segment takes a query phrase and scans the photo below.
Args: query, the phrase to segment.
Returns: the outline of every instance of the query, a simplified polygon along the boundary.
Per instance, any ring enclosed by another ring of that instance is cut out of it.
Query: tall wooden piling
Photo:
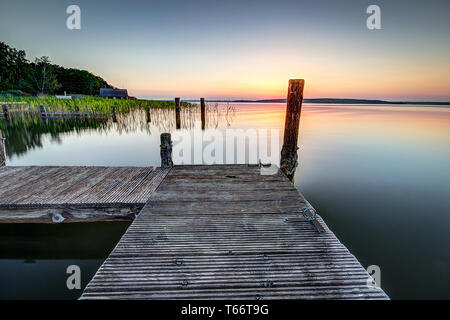
[[[116,106],[112,106],[112,110],[113,122],[116,123],[117,121],[116,110]]]
[[[161,141],[160,149],[161,161],[161,167],[164,168],[168,168],[173,167],[172,154],[172,145],[171,134],[169,133],[162,133],[160,137]]]
[[[146,120],[149,124],[151,121],[151,107],[149,106],[146,110]]]
[[[205,130],[206,124],[206,111],[205,98],[200,98],[201,116],[202,130]]]
[[[75,117],[77,121],[80,120],[81,114],[80,116],[80,111],[78,106],[76,106],[75,109]]]
[[[10,116],[8,107],[5,103],[5,105],[2,105],[2,109],[4,117],[7,120],[9,120]]]
[[[298,139],[299,127],[303,97],[304,81],[303,79],[291,79],[289,81],[286,114],[285,121],[284,140],[281,155],[280,168],[292,182],[293,181],[296,168],[298,165],[298,157],[297,152],[298,148],[297,143]]]
[[[5,140],[2,135],[2,133],[0,130],[0,167],[5,166],[6,166],[6,155]]]
[[[45,106],[40,105],[42,106],[38,107],[40,108],[41,118],[44,124],[46,124],[48,119],[47,118],[47,112]]]
[[[181,124],[180,107],[180,98],[178,97],[176,98],[175,99],[175,104],[176,122],[176,128],[179,129],[181,128]]]

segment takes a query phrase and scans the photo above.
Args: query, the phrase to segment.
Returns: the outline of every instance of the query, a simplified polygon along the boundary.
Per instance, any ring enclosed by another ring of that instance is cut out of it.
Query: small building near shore
[[[70,100],[72,99],[72,96],[70,95],[55,95],[55,96],[57,99]]]
[[[99,96],[104,98],[121,99],[128,99],[128,94],[127,89],[122,89],[106,88],[102,88],[101,87]]]

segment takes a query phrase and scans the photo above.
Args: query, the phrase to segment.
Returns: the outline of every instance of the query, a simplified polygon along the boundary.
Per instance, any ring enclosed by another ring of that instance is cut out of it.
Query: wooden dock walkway
[[[243,165],[228,166],[176,166],[169,172],[120,241],[86,288],[80,299],[329,299],[384,299],[388,298],[381,289],[366,285],[371,278],[357,260],[327,227],[321,218],[316,218],[326,231],[320,234],[312,223],[305,220],[294,223],[286,223],[284,218],[297,218],[301,209],[309,205],[282,172],[272,175],[261,175],[259,167]]]
[[[165,176],[169,170],[155,167],[97,167],[75,166],[68,167],[54,166],[24,166],[16,167],[5,166],[0,168],[0,223],[38,223],[122,220],[132,220],[144,205]]]

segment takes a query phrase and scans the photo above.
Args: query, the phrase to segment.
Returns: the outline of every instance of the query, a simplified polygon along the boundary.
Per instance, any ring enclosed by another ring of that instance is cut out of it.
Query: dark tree
[[[35,95],[40,93],[47,94],[61,93],[92,95],[97,95],[101,88],[112,88],[105,80],[87,71],[70,68],[65,68],[61,66],[51,64],[48,57],[37,58],[32,64],[27,60],[25,51],[12,48],[0,41],[0,91],[22,90],[23,92]]]
[[[51,65],[49,57],[43,55],[43,57],[35,59],[34,63],[28,66],[25,73],[25,78],[22,84],[22,88],[26,91],[33,93],[47,94],[51,94],[55,92],[60,86],[57,80],[56,75],[54,71],[54,67]]]
[[[25,51],[21,50],[17,50],[8,46],[4,43],[0,41],[0,90],[4,90],[17,89],[19,82],[23,79],[24,75],[24,71],[28,62],[25,57],[26,56]]]

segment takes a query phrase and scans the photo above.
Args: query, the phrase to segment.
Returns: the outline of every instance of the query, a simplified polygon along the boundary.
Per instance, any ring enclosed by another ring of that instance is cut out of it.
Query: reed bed
[[[139,100],[133,100],[111,99],[95,97],[86,97],[67,100],[48,96],[50,97],[0,97],[0,104],[11,104],[9,108],[19,109],[25,111],[38,111],[40,106],[46,107],[47,111],[67,111],[71,112],[80,111],[84,112],[107,113],[111,112],[114,105],[116,108],[116,112],[128,112],[137,109],[142,109],[150,107],[155,109],[166,108],[175,108],[174,101]],[[195,106],[196,104],[185,102],[181,102],[181,106],[185,108]]]

